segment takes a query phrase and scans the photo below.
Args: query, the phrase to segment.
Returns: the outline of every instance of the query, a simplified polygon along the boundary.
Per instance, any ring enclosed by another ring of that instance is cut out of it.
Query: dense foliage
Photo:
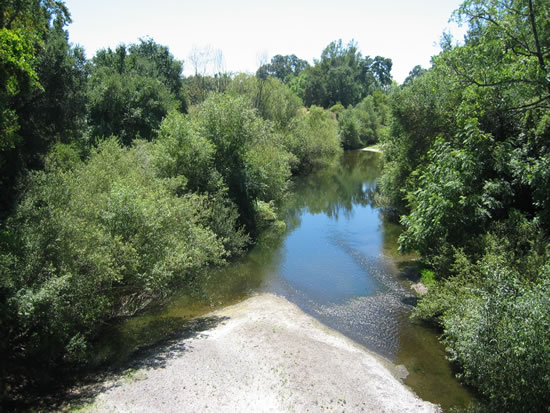
[[[14,343],[20,343],[27,356],[53,363],[61,356],[72,359],[85,355],[86,339],[94,334],[102,321],[116,316],[135,313],[154,298],[163,297],[174,286],[210,264],[222,262],[228,254],[219,235],[215,233],[209,223],[217,218],[207,196],[190,193],[177,196],[171,181],[155,176],[148,147],[139,141],[131,149],[122,149],[115,140],[107,140],[94,149],[86,163],[78,162],[67,171],[57,166],[33,174],[25,198],[6,227],[19,244],[10,257],[10,288],[15,292],[9,302],[18,318],[12,332]],[[224,218],[232,217],[234,229],[236,214],[228,215]]]
[[[181,74],[183,68],[182,63],[174,59],[166,47],[158,45],[151,40],[141,40],[140,44],[128,46],[121,45],[114,52],[110,49],[98,51],[93,60],[93,69],[89,84],[88,100],[89,112],[90,136],[95,137],[118,136],[123,144],[128,145],[136,138],[151,140],[165,115],[172,110],[186,110],[187,106],[183,89]]]
[[[344,148],[349,149],[356,149],[375,144],[387,136],[389,128],[390,117],[388,101],[388,95],[378,90],[366,97],[354,107],[350,106],[347,109],[339,111],[338,118],[341,138]]]
[[[548,61],[550,50],[549,2],[545,0],[467,0],[455,13],[455,19],[470,25],[463,45],[452,46],[451,39],[443,39],[443,53],[433,59],[433,67],[427,71],[415,68],[405,84],[392,93],[391,104],[393,118],[391,132],[383,141],[387,162],[379,200],[400,217],[405,229],[400,240],[402,249],[417,249],[426,265],[435,271],[437,282],[418,306],[416,316],[436,320],[443,328],[443,338],[451,357],[461,369],[461,378],[480,391],[493,411],[546,411],[549,404],[550,364],[548,359],[550,338],[548,273],[549,235],[549,203],[550,81]]]
[[[328,112],[317,106],[311,106],[308,111],[302,110],[293,120],[290,133],[287,135],[284,143],[288,150],[296,156],[298,160],[294,170],[298,171],[303,170],[308,171],[314,168],[326,165],[337,154],[341,151],[337,120]]]
[[[254,208],[256,201],[271,202],[280,201],[286,190],[286,186],[290,177],[290,161],[293,157],[283,147],[281,138],[264,119],[258,116],[256,111],[250,107],[245,98],[222,95],[211,95],[191,117],[196,123],[200,134],[213,144],[212,161],[228,190],[229,196],[238,207],[241,219],[249,231],[254,230],[256,217]]]
[[[1,176],[0,229],[0,344],[0,400],[30,385],[53,380],[59,367],[78,366],[90,360],[96,338],[111,321],[134,314],[182,288],[195,288],[211,266],[221,265],[245,252],[263,228],[280,224],[277,209],[286,195],[292,173],[301,173],[328,164],[342,149],[336,114],[317,106],[308,109],[288,84],[309,65],[295,56],[275,58],[258,76],[219,74],[212,77],[198,73],[184,80],[182,75],[183,63],[172,56],[169,50],[150,39],[99,51],[88,61],[82,49],[71,45],[64,27],[71,19],[62,1],[3,1],[0,6],[0,162]]]
[[[11,208],[16,197],[12,190],[27,168],[36,168],[42,166],[42,158],[52,142],[76,137],[83,111],[83,82],[85,78],[82,50],[68,46],[63,26],[71,20],[67,10],[61,1],[45,1],[16,0],[3,2],[0,6],[0,189],[2,193],[0,200],[0,216],[4,217]]]
[[[260,78],[266,78],[268,75],[278,79],[283,83],[287,83],[296,77],[300,75],[302,71],[310,66],[308,62],[293,55],[287,56],[277,55],[272,58],[270,63],[260,66],[257,72],[257,76]]]
[[[343,46],[342,40],[338,40],[330,43],[323,51],[319,60],[312,66],[307,67],[289,81],[289,85],[303,100],[306,106],[315,105],[327,108],[339,103],[345,106],[355,105],[375,90],[389,86],[392,82],[391,73],[392,63],[391,59],[378,56],[374,58],[367,56],[363,57],[359,51],[356,43],[352,41],[347,46]]]
[[[244,74],[238,74],[232,81],[228,88],[229,93],[237,95],[246,96],[253,106],[265,120],[271,121],[278,130],[288,130],[289,124],[296,116],[299,108],[303,106],[302,101],[286,86],[281,81],[274,77],[270,77],[263,79],[257,76],[253,76]]]

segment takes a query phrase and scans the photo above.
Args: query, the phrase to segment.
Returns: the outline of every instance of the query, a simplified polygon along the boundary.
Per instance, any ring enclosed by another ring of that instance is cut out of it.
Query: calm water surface
[[[385,221],[378,210],[372,205],[376,181],[381,169],[381,156],[375,152],[347,151],[334,166],[296,181],[291,195],[282,210],[287,226],[286,231],[266,231],[255,248],[245,258],[223,269],[210,272],[206,280],[191,293],[185,291],[164,307],[127,321],[109,333],[109,341],[98,354],[98,359],[110,359],[115,353],[120,359],[137,347],[155,342],[185,324],[188,319],[205,313],[216,307],[236,302],[255,292],[272,292],[282,295],[319,320],[372,350],[407,368],[410,374],[405,381],[421,398],[440,404],[446,410],[453,406],[466,407],[473,398],[454,378],[434,331],[410,320],[409,315],[416,300],[409,288],[410,283],[403,275],[412,264],[411,257],[396,256],[396,241],[400,228]]]

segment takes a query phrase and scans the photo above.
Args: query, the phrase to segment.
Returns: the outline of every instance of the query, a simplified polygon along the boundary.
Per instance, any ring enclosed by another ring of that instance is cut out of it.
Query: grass
[[[431,270],[427,269],[423,269],[422,271],[421,269],[421,276],[420,280],[428,289],[436,283],[435,277],[435,273]]]

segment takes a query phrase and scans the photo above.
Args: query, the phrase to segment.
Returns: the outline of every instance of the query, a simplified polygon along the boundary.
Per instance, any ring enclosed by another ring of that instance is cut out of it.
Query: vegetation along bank
[[[392,81],[390,58],[362,56],[354,42],[333,41],[312,65],[294,56],[276,56],[255,73],[182,76],[183,62],[174,58],[168,49],[150,39],[99,51],[89,60],[81,48],[70,44],[65,27],[71,16],[61,1],[7,1],[0,6],[0,222],[0,306],[2,399],[9,403],[34,385],[40,387],[55,380],[56,372],[88,364],[97,336],[108,322],[132,315],[170,296],[177,288],[189,288],[213,266],[219,266],[244,253],[264,227],[280,224],[276,208],[287,194],[291,177],[325,165],[342,150],[380,143],[386,160],[376,201],[404,227],[399,245],[419,252],[425,277],[433,282],[414,314],[441,327],[443,340],[461,378],[479,392],[487,410],[500,411],[546,411],[550,403],[550,267],[548,263],[550,216],[550,0],[465,0],[452,18],[469,26],[464,41],[457,44],[446,35],[430,69],[415,67],[401,86]]]

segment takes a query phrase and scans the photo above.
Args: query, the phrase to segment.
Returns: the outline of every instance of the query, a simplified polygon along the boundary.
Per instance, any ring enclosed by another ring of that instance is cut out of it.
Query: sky
[[[84,46],[88,58],[92,58],[99,49],[138,42],[140,38],[152,38],[155,42],[167,46],[176,58],[184,61],[184,75],[195,73],[190,57],[197,50],[222,50],[224,71],[254,73],[261,63],[268,62],[275,55],[294,55],[312,64],[314,59],[319,59],[322,51],[330,42],[340,39],[346,44],[353,39],[364,56],[380,56],[392,58],[393,63],[392,76],[400,84],[415,65],[430,67],[430,58],[440,52],[439,42],[444,31],[449,31],[460,41],[463,37],[465,29],[448,22],[452,12],[461,4],[459,0],[266,0],[147,0],[65,0],[73,21],[68,27],[70,42]]]

